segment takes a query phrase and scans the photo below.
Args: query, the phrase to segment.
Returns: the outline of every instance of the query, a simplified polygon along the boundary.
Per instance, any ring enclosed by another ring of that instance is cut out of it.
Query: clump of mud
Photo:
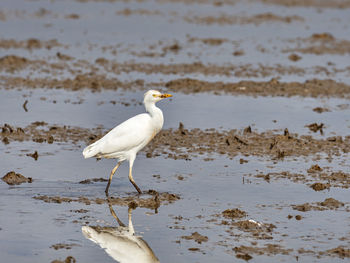
[[[329,112],[331,111],[327,108],[319,107],[317,107],[313,109],[314,112],[321,113],[325,112]]]
[[[242,254],[241,253],[237,253],[236,256],[236,258],[242,259],[248,261],[253,258],[252,256],[246,253]]]
[[[316,173],[324,170],[317,164],[314,165],[313,165],[306,171],[309,173]]]
[[[319,253],[320,255],[337,256],[340,258],[350,258],[350,249],[342,246],[338,246],[340,247],[333,248]]]
[[[248,254],[248,255],[252,254],[263,255],[274,255],[278,254],[287,255],[293,251],[292,249],[284,249],[281,245],[275,244],[267,244],[263,247],[251,246],[242,246],[236,247],[233,249],[235,253],[244,254]]]
[[[33,153],[26,154],[26,156],[32,157],[36,162],[39,156],[38,152],[36,151]]]
[[[331,188],[330,187],[330,184],[329,183],[325,184],[317,182],[318,183],[315,183],[310,186],[313,190],[317,191],[321,191],[327,189]]]
[[[8,184],[9,185],[18,185],[24,183],[32,183],[32,179],[33,178],[29,177],[28,178],[22,175],[23,174],[16,173],[13,171],[9,171],[3,178],[2,176],[2,180]]]
[[[214,217],[213,222],[217,221],[217,218],[223,217],[231,220],[223,220],[217,225],[225,226],[229,226],[225,231],[232,236],[237,236],[237,230],[244,232],[244,235],[248,237],[260,240],[273,239],[272,234],[274,228],[276,228],[275,224],[261,223],[251,219],[247,220],[239,220],[247,216],[246,212],[236,208],[237,209],[228,209],[224,210],[221,214],[216,214],[212,216]]]
[[[259,239],[272,239],[272,237],[268,235],[267,234],[267,233],[271,233],[276,226],[273,224],[265,224],[257,222],[253,220],[244,220],[242,221],[233,222],[232,225],[245,232],[250,232],[254,235],[253,236]]]
[[[79,184],[91,184],[95,182],[108,182],[108,180],[104,178],[93,178],[91,179],[87,179],[79,182]]]
[[[64,261],[58,260],[54,260],[50,263],[76,263],[76,259],[74,257],[70,256],[68,256]]]
[[[325,200],[321,202],[311,203],[307,203],[299,205],[292,205],[292,207],[293,209],[298,211],[305,212],[312,210],[320,211],[329,210],[334,210],[344,206],[345,204],[333,198],[326,198]]]
[[[26,58],[17,56],[15,55],[6,55],[8,56],[0,57],[0,72],[1,70],[5,70],[8,72],[13,72],[19,69],[21,69],[25,67],[27,65],[28,61]]]
[[[289,60],[294,61],[294,62],[299,61],[302,57],[294,53],[288,56]]]
[[[344,206],[344,203],[341,202],[333,198],[328,198],[323,201],[318,203],[317,204],[323,207],[326,207],[330,209],[334,209]]]
[[[188,240],[193,240],[199,244],[203,243],[201,242],[206,242],[208,241],[208,237],[206,236],[204,236],[198,233],[199,232],[195,232],[190,235],[188,236],[182,236],[181,238]]]
[[[226,218],[230,218],[230,219],[246,217],[247,215],[247,213],[246,212],[241,210],[237,208],[233,209],[226,209],[226,210],[222,212],[222,215]]]

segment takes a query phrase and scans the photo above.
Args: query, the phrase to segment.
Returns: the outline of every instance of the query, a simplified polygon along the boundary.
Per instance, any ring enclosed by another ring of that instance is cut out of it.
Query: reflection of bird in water
[[[159,262],[158,258],[154,254],[152,250],[146,242],[140,236],[136,236],[131,219],[132,208],[129,208],[128,213],[129,224],[127,228],[120,220],[115,213],[110,203],[109,204],[110,211],[117,221],[120,226],[116,227],[83,226],[82,229],[83,235],[88,239],[98,244],[114,259],[121,263],[155,263]]]
[[[114,158],[118,159],[118,162],[111,172],[105,192],[107,193],[113,176],[122,161],[127,160],[129,161],[129,179],[139,193],[141,194],[141,190],[136,184],[132,176],[132,167],[137,153],[153,139],[153,138],[162,128],[164,120],[162,111],[154,104],[164,98],[167,98],[173,96],[169,94],[162,94],[158,91],[150,90],[144,94],[144,103],[147,113],[137,115],[127,120],[116,127],[109,132],[103,137],[94,143],[88,146],[82,151],[85,158],[95,157]]]

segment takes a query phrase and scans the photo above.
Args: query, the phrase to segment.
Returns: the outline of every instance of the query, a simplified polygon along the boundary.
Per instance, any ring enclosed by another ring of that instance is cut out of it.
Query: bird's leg
[[[118,168],[120,166],[121,162],[118,162],[116,166],[112,169],[107,185],[105,191],[105,192],[108,196],[108,190],[110,186],[112,178],[114,174]]]
[[[114,210],[112,206],[112,205],[111,201],[108,195],[108,193],[106,193],[107,202],[110,210],[110,212],[114,218],[115,218],[120,226],[125,227],[125,226],[121,220],[119,219]]]
[[[131,218],[132,218],[132,210],[133,210],[130,206],[128,209],[128,213],[129,229],[129,234],[130,232],[133,236],[135,232],[133,226]]]
[[[129,172],[129,179],[130,181],[138,192],[140,194],[142,193],[140,189],[136,184],[132,176],[132,165],[130,165]]]

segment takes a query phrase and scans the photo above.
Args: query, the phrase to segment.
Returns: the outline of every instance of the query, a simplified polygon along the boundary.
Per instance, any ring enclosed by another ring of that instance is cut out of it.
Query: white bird
[[[132,176],[132,169],[134,161],[138,152],[147,145],[162,128],[164,122],[163,113],[155,104],[157,102],[165,98],[171,97],[171,94],[163,94],[155,90],[149,90],[144,95],[144,105],[147,113],[137,115],[125,121],[111,130],[102,138],[88,146],[83,151],[83,156],[86,158],[94,157],[101,158],[114,158],[118,159],[117,165],[112,169],[105,192],[108,194],[108,190],[113,176],[117,169],[124,160],[129,160],[129,179],[140,195],[142,193],[140,189],[136,184]]]

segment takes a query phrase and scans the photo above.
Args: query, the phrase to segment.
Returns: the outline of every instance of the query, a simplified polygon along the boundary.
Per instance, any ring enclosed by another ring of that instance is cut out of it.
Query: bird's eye
[[[153,97],[157,97],[157,94],[152,94]]]

